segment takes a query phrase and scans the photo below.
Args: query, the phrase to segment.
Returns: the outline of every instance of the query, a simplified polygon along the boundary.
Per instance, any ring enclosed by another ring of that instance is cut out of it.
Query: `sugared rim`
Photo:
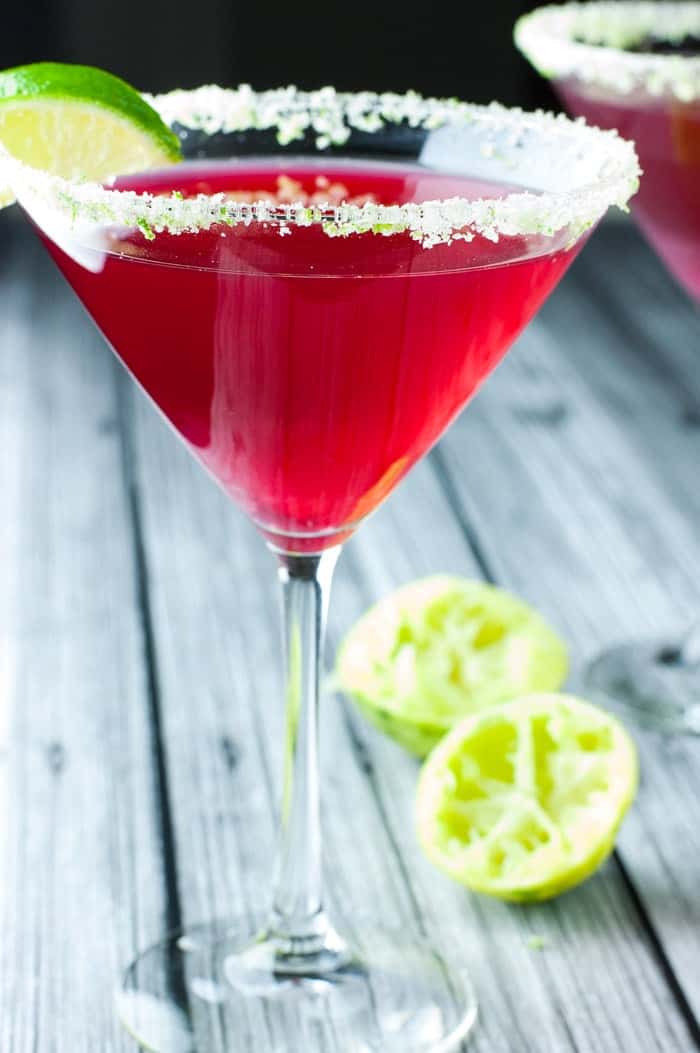
[[[541,7],[519,19],[515,28],[515,43],[540,73],[551,80],[573,78],[624,95],[639,89],[655,97],[669,95],[686,104],[700,99],[700,56],[637,53],[624,50],[648,37],[670,43],[682,41],[686,36],[700,36],[700,3],[687,0],[676,2],[610,0],[606,2],[571,3]]]
[[[221,193],[185,198],[175,192],[167,196],[108,189],[93,183],[71,182],[30,167],[7,155],[0,159],[3,176],[17,194],[67,218],[74,228],[110,225],[140,228],[149,239],[163,232],[174,234],[204,231],[218,224],[233,226],[257,221],[277,225],[281,234],[317,223],[329,237],[375,232],[384,236],[407,232],[425,247],[481,235],[495,241],[501,236],[539,235],[550,236],[568,228],[572,242],[614,205],[624,209],[638,185],[639,168],[634,146],[611,131],[601,131],[559,115],[508,109],[496,104],[480,106],[453,100],[426,99],[416,94],[339,93],[330,87],[307,93],[292,87],[257,93],[245,84],[234,90],[210,86],[147,98],[169,125],[211,133],[275,128],[281,146],[315,133],[317,148],[344,144],[353,129],[373,133],[390,123],[431,130],[447,126],[478,126],[484,159],[492,155],[505,134],[514,150],[523,132],[534,132],[548,142],[580,140],[581,154],[600,154],[600,164],[594,180],[569,191],[540,193],[514,192],[501,198],[471,200],[459,198],[391,206],[375,204],[327,206],[277,205],[264,201],[249,204],[231,200]]]

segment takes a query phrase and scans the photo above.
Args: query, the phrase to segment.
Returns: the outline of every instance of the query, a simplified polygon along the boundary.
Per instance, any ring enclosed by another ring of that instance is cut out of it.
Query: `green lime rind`
[[[406,750],[419,758],[427,755],[446,733],[449,728],[438,724],[403,719],[390,711],[370,702],[358,693],[351,696],[366,719],[381,733],[393,739]]]
[[[0,72],[0,163],[5,154],[33,168],[67,180],[102,183],[117,175],[167,165],[182,158],[178,138],[139,93],[117,77],[90,67],[45,62]],[[0,208],[13,202],[15,187],[0,185]]]
[[[473,715],[454,727],[431,754],[421,770],[416,797],[416,823],[419,842],[428,858],[447,875],[474,891],[519,903],[547,900],[578,885],[596,871],[611,852],[621,823],[636,795],[639,775],[636,747],[619,721],[603,710],[573,696],[548,693],[527,696],[490,711]]]
[[[557,690],[568,676],[568,657],[565,643],[543,619],[525,603],[501,589],[480,582],[444,575],[437,575],[408,584],[379,602],[354,625],[340,646],[336,667],[336,682],[374,726],[417,756],[425,756],[459,719],[501,703],[526,693]]]
[[[0,108],[25,102],[52,101],[61,103],[76,102],[104,108],[114,112],[146,133],[162,152],[165,158],[175,161],[181,159],[180,143],[176,135],[134,88],[117,76],[93,67],[49,62],[42,62],[13,68],[0,72]]]

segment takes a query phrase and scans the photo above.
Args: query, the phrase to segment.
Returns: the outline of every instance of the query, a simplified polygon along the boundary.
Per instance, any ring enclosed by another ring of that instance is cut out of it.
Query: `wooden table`
[[[0,216],[0,916],[0,1053],[115,1053],[135,1048],[115,1020],[111,992],[130,954],[175,924],[230,913],[258,913],[265,905],[274,848],[282,733],[277,617],[272,561],[249,523],[219,493],[126,378],[19,217]],[[629,224],[617,223],[602,229],[511,355],[438,447],[348,546],[338,572],[330,629],[331,645],[370,602],[405,580],[436,571],[482,576],[514,589],[549,617],[570,639],[576,664],[602,644],[631,634],[680,629],[700,607],[700,319]],[[405,928],[446,929],[472,969],[482,1013],[468,1048],[476,1053],[686,1053],[700,1046],[700,742],[638,734],[643,770],[641,791],[612,859],[586,885],[548,905],[523,908],[472,896],[435,872],[417,850],[410,816],[417,764],[369,728],[345,701],[329,699],[325,712],[324,754],[327,860],[333,903],[344,912],[368,909]],[[251,1048],[231,1041],[226,1052]]]

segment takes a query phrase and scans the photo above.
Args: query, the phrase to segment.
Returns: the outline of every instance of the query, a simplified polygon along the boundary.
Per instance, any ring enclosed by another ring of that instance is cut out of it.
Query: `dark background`
[[[172,0],[168,4],[133,0],[22,0],[5,11],[0,39],[0,68],[46,59],[98,65],[118,74],[142,90],[154,91],[213,82],[228,85],[246,82],[258,88],[294,83],[307,89],[331,84],[340,89],[416,90],[428,95],[456,96],[480,103],[497,99],[507,104],[555,106],[547,86],[517,53],[512,44],[512,25],[519,14],[536,6],[536,0],[462,0],[452,4],[423,1],[412,6],[380,0],[372,6],[248,0]]]

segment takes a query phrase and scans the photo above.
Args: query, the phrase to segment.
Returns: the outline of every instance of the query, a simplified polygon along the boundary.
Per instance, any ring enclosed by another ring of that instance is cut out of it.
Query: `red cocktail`
[[[244,231],[217,224],[204,233],[159,236],[157,256],[141,231],[114,238],[100,269],[88,270],[48,242],[57,262],[124,363],[219,483],[269,533],[285,538],[286,548],[324,549],[371,512],[438,437],[499,360],[560,277],[580,244],[551,251],[539,238],[503,237],[496,244],[482,236],[426,250],[407,233],[384,237],[373,233],[332,238],[316,224],[281,236],[278,227],[254,221]],[[193,164],[122,180],[119,186],[155,193],[228,193],[240,198],[294,194],[297,199],[344,192],[344,200],[370,200],[389,205],[460,196],[468,199],[503,197],[509,188],[463,177],[431,173],[414,166],[295,162],[281,158],[268,161]]]

